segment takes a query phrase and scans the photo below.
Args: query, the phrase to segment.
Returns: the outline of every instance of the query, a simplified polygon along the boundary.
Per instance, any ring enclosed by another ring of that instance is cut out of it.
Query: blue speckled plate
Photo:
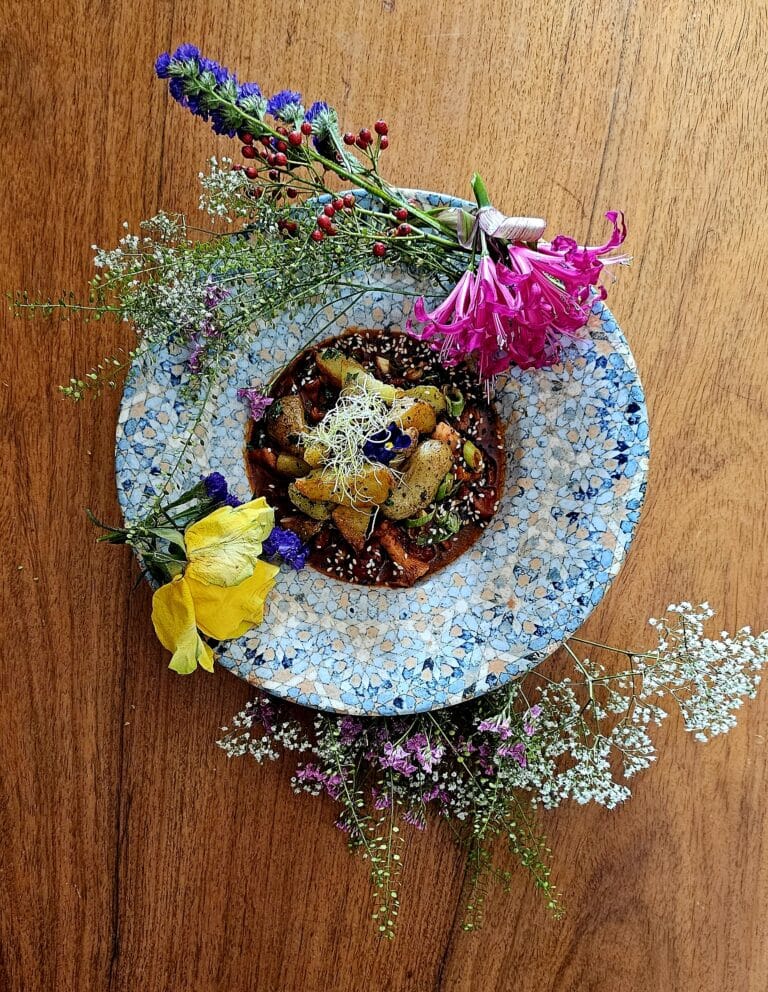
[[[218,660],[240,677],[275,694],[315,708],[339,712],[392,715],[439,708],[483,694],[540,662],[583,623],[605,592],[627,553],[643,500],[649,452],[647,410],[629,346],[606,306],[596,303],[589,324],[589,337],[568,347],[561,364],[546,371],[515,372],[499,384],[498,405],[507,427],[507,485],[499,510],[482,537],[460,559],[412,589],[369,588],[343,583],[307,568],[298,573],[284,567],[269,598],[265,624],[223,648]],[[180,394],[187,356],[180,350],[161,350],[133,367],[126,385],[117,432],[116,469],[119,499],[127,520],[139,516],[177,462],[172,491],[182,491],[210,470],[222,471],[241,499],[250,497],[243,454],[247,417],[236,388],[265,380],[327,322],[324,338],[352,326],[402,329],[416,293],[435,294],[435,288],[398,271],[388,276],[397,295],[372,290],[355,303],[348,294],[255,328],[216,385],[191,442],[184,445],[199,409]],[[422,202],[462,204],[460,200],[419,192]],[[358,275],[382,286],[383,271]]]

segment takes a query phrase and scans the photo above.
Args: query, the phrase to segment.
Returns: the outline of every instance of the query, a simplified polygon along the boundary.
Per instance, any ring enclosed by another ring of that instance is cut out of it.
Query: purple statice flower
[[[379,765],[383,768],[390,768],[407,777],[418,771],[418,766],[414,764],[409,753],[405,749],[402,745],[393,745],[390,741],[386,741],[383,746],[382,753],[379,757]]]
[[[196,374],[200,372],[202,368],[201,358],[203,351],[203,349],[199,342],[195,341],[191,349],[187,359],[187,364],[190,371],[194,374]]]
[[[259,721],[268,733],[272,733],[275,731],[277,724],[275,708],[271,701],[265,695],[258,695],[256,702],[256,714]]]
[[[237,105],[246,113],[260,120],[263,118],[266,108],[266,101],[258,84],[256,83],[247,82],[242,84],[238,87],[237,98]]]
[[[417,829],[423,831],[426,827],[426,820],[423,809],[417,807],[406,809],[406,811],[402,814],[402,819]]]
[[[496,734],[503,740],[507,739],[512,736],[512,729],[508,718],[498,719],[500,718],[492,718],[481,721],[477,727],[478,731]]]
[[[305,120],[311,123],[322,113],[329,111],[329,105],[324,101],[315,101],[305,113]]]
[[[201,478],[207,497],[217,502],[224,502],[229,496],[228,484],[224,476],[218,472],[212,472]]]
[[[214,282],[207,282],[205,287],[204,304],[207,309],[211,310],[215,309],[225,300],[231,295],[229,291],[220,285]]]
[[[241,106],[240,99],[241,90],[234,73],[214,60],[204,57],[194,45],[185,44],[178,47],[172,54],[162,53],[155,62],[155,70],[160,79],[169,79],[169,92],[176,101],[204,120],[210,121],[214,132],[233,136],[249,122],[245,115],[258,116],[259,105],[253,101],[252,90],[247,90]]]
[[[261,387],[240,388],[237,391],[237,398],[246,403],[251,420],[257,422],[261,420],[268,407],[274,402],[273,398],[265,395]]]
[[[236,507],[242,505],[242,501],[234,494],[229,492],[228,485],[224,476],[217,472],[212,472],[205,476],[201,480],[204,492],[207,498],[223,506]]]
[[[238,87],[238,101],[247,100],[254,98],[261,100],[263,95],[261,89],[257,83],[245,82]]]
[[[268,99],[266,106],[266,112],[275,118],[287,122],[292,122],[299,118],[304,116],[304,109],[301,103],[301,93],[286,89],[280,91]]]
[[[528,713],[523,725],[524,733],[528,736],[533,736],[535,732],[538,719],[542,711],[542,707],[536,703],[534,706],[529,709]]]
[[[407,752],[411,754],[424,771],[429,773],[439,764],[443,757],[445,752],[444,748],[439,745],[432,745],[423,733],[417,733],[405,742],[405,748]]]
[[[275,526],[263,544],[262,548],[265,556],[271,558],[277,556],[296,570],[302,569],[306,564],[309,553],[309,549],[293,531]]]
[[[312,762],[297,768],[295,775],[297,782],[307,785],[317,785],[324,789],[333,800],[338,797],[343,781],[341,775],[322,770]]]
[[[341,743],[347,745],[354,743],[363,731],[364,727],[363,723],[359,720],[349,717],[345,717],[341,719],[339,726]]]
[[[164,79],[169,77],[169,69],[171,61],[171,55],[167,52],[162,52],[157,58],[155,62],[155,71],[158,78]]]
[[[395,423],[391,423],[387,428],[378,432],[370,437],[364,442],[363,451],[365,457],[372,461],[378,462],[387,465],[401,452],[408,449],[413,442],[411,436],[399,428]]]
[[[195,60],[199,60],[200,56],[200,53],[198,48],[190,43],[184,43],[177,47],[171,59],[175,62],[183,62]]]
[[[525,745],[521,742],[513,744],[503,744],[499,746],[496,752],[497,758],[509,758],[513,760],[523,768],[527,766],[526,752]]]
[[[490,777],[496,775],[497,769],[493,762],[494,752],[490,745],[486,743],[478,745],[474,745],[471,741],[468,745],[468,751],[473,755],[483,774]]]
[[[437,801],[442,807],[447,807],[449,800],[449,795],[446,790],[437,785],[433,785],[430,789],[426,790],[422,795],[421,800],[426,804]]]
[[[372,798],[374,808],[379,811],[389,810],[392,805],[391,797],[387,794],[381,792],[375,788],[371,788],[371,800]]]
[[[227,68],[212,60],[200,56],[198,59],[199,68],[201,73],[209,73],[214,79],[218,86],[222,86],[226,83],[232,81],[236,81],[236,76]]]

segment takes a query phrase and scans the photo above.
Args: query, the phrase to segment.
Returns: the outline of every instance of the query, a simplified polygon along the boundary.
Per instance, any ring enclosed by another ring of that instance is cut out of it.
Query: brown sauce
[[[314,359],[319,351],[332,345],[383,381],[403,389],[418,385],[453,386],[461,391],[466,405],[458,417],[443,412],[438,417],[478,448],[482,455],[482,467],[463,480],[457,480],[451,494],[439,504],[440,513],[451,512],[462,523],[458,532],[442,541],[436,533],[434,520],[422,527],[408,527],[401,521],[389,521],[378,513],[362,551],[355,551],[331,521],[316,522],[299,513],[286,492],[293,479],[274,470],[274,461],[281,448],[267,433],[264,421],[249,424],[246,449],[247,468],[254,496],[263,496],[275,511],[276,524],[296,531],[310,547],[309,564],[331,577],[359,584],[405,587],[431,575],[467,551],[480,536],[497,509],[504,482],[504,428],[495,410],[485,399],[482,388],[468,367],[445,368],[427,345],[400,331],[374,331],[355,328],[340,336],[317,343],[301,352],[279,377],[270,393],[276,398],[299,395],[309,427],[317,423],[335,406],[339,392],[320,375]],[[404,550],[408,563],[404,568],[389,555],[394,540],[397,558]]]

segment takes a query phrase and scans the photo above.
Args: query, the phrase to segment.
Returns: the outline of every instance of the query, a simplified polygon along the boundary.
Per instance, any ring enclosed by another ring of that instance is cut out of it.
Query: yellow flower
[[[213,651],[200,637],[197,627],[194,602],[188,583],[183,577],[179,576],[157,589],[153,596],[152,619],[156,634],[165,648],[173,653],[169,667],[180,674],[188,674],[194,671],[199,664],[208,671],[213,671]]]
[[[274,512],[262,497],[236,507],[223,506],[187,528],[184,534],[188,564],[185,575],[201,583],[217,586],[236,586],[252,575],[264,541],[274,527]]]
[[[274,512],[261,498],[237,507],[223,507],[187,528],[184,536],[188,561],[184,573],[156,590],[153,599],[152,620],[159,640],[172,654],[170,668],[181,674],[192,673],[199,665],[213,672],[213,650],[201,637],[201,633],[215,640],[227,640],[241,636],[253,626],[262,622],[266,595],[273,586],[278,567],[259,560],[263,540],[269,535],[274,523]]]
[[[194,605],[197,625],[204,634],[216,640],[226,640],[240,637],[252,627],[261,623],[263,619],[265,598],[274,584],[274,578],[279,570],[277,566],[258,560],[251,575],[236,586],[228,587],[206,584],[188,576],[185,581],[190,589]]]

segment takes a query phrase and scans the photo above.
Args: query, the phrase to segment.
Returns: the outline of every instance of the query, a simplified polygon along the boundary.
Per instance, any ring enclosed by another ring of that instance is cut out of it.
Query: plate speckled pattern
[[[307,567],[298,573],[283,565],[268,602],[264,624],[219,650],[219,662],[241,677],[274,694],[314,708],[353,714],[404,714],[447,706],[485,693],[539,663],[580,626],[601,599],[627,553],[642,506],[649,454],[648,418],[642,389],[628,344],[607,307],[597,301],[590,318],[587,337],[566,347],[561,364],[545,371],[514,371],[498,384],[497,405],[506,424],[507,482],[499,510],[481,538],[461,558],[417,586],[407,590],[361,587],[335,580]],[[322,338],[355,326],[403,329],[416,293],[426,293],[428,305],[444,295],[407,273],[382,269],[355,277],[393,286],[395,294],[373,289],[354,302],[351,291],[253,329],[215,385],[204,411],[180,391],[185,379],[186,352],[180,348],[159,349],[133,365],[126,384],[117,431],[116,470],[119,500],[127,521],[139,517],[177,464],[170,492],[182,492],[208,471],[221,471],[242,500],[250,497],[243,454],[247,415],[236,389],[266,379],[326,323]],[[421,192],[418,199],[428,204],[465,204],[462,200]]]

